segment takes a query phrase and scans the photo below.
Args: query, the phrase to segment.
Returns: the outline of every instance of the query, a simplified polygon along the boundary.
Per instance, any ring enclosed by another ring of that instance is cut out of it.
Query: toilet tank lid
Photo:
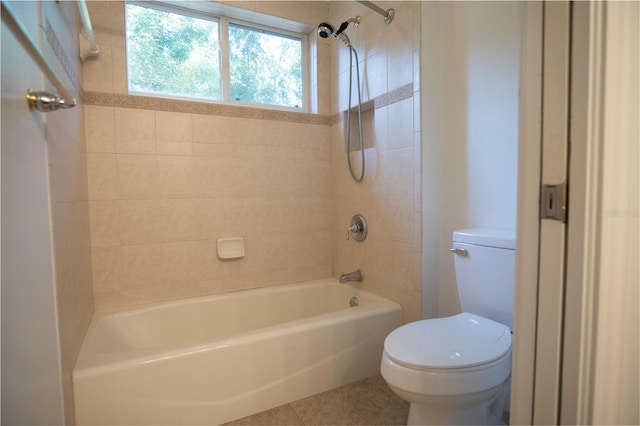
[[[453,236],[453,241],[459,243],[464,243],[490,247],[509,249],[515,249],[516,239],[516,231],[512,229],[470,228],[454,231]]]

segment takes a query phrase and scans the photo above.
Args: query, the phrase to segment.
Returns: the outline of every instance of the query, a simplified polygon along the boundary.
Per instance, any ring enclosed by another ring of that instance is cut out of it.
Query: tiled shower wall
[[[99,58],[85,65],[86,114],[89,187],[96,309],[106,309],[326,277],[331,276],[330,130],[327,118],[321,116],[130,96],[126,94],[124,51],[124,7],[122,2],[88,2],[102,53]],[[241,4],[259,10],[270,8],[279,14],[304,21],[304,15],[312,16],[328,6],[311,2],[303,7],[291,7],[291,3],[254,2]],[[244,237],[246,254],[243,259],[222,261],[216,257],[216,239],[237,236]]]
[[[375,144],[367,150],[367,174],[364,182],[356,185],[349,179],[342,141],[342,123],[336,123],[337,113],[346,109],[346,97],[337,95],[346,88],[344,51],[338,51],[338,43],[318,42],[316,50],[321,68],[317,79],[319,87],[318,114],[300,114],[128,96],[125,81],[123,4],[119,2],[89,2],[103,56],[84,66],[89,183],[96,309],[108,309],[159,301],[339,275],[343,271],[361,268],[366,277],[361,286],[402,303],[407,321],[419,317],[419,205],[419,191],[414,187],[419,178],[419,133],[414,126],[414,94],[415,7],[412,2],[396,3],[398,25],[379,28],[385,31],[373,39],[355,37],[361,56],[365,100],[376,100],[366,133]],[[315,25],[332,14],[334,23],[344,21],[342,9],[356,7],[364,19],[369,10],[353,2],[228,2]],[[219,261],[214,250],[217,237],[244,236],[247,254],[243,260]],[[343,240],[351,215],[361,211],[370,222],[370,236],[363,245]],[[387,62],[402,60],[402,72],[387,72]],[[396,53],[386,54],[395,44],[403,47]],[[371,16],[358,30],[362,35]]]
[[[333,274],[361,269],[365,277],[362,287],[402,304],[405,322],[420,319],[421,280],[420,260],[421,246],[420,151],[420,97],[419,74],[420,2],[404,2],[375,2],[385,9],[393,7],[396,15],[388,26],[381,15],[355,2],[330,2],[330,22],[339,23],[357,15],[361,15],[361,25],[356,28],[351,24],[345,31],[359,55],[363,103],[374,105],[364,116],[365,162],[365,176],[362,182],[355,183],[348,170],[345,150],[344,123],[332,125],[332,177],[331,190],[333,198]],[[339,112],[348,109],[349,51],[340,43],[334,40],[330,44],[332,63],[332,112]],[[362,213],[368,221],[369,231],[367,239],[361,244],[344,238],[352,215]],[[356,175],[360,172],[360,152],[352,152],[352,158]],[[356,85],[354,76],[352,99],[357,99]],[[355,131],[351,140],[358,140]]]
[[[88,196],[85,140],[82,105],[72,109],[47,115],[44,127],[47,144],[47,153],[53,246],[54,250],[57,319],[64,407],[64,415],[69,423],[73,423],[73,400],[71,382],[71,374],[87,328],[94,310],[93,299]],[[42,32],[44,50],[56,72],[75,96],[79,97],[81,68],[78,56],[78,32],[81,25],[76,12],[77,6],[73,3],[42,2]]]
[[[88,162],[96,307],[101,309],[216,293],[331,276],[330,223],[331,218],[329,128],[325,126],[136,109],[92,106],[87,108],[89,147]],[[244,236],[247,255],[242,259],[222,261],[216,257],[216,238]]]

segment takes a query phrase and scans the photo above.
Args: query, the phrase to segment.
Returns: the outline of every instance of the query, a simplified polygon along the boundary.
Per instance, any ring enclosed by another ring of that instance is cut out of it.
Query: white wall
[[[422,59],[423,112],[423,226],[423,317],[444,316],[459,312],[459,304],[451,255],[448,251],[453,230],[468,227],[478,227],[515,229],[517,193],[518,94],[520,27],[520,4],[513,2],[424,2],[423,7]]]
[[[27,88],[37,88],[41,82],[39,70],[23,52],[3,22],[2,29],[2,189],[2,424],[59,424],[64,423],[54,287],[54,275],[48,190],[47,164],[43,117],[28,111],[24,97]],[[34,2],[12,3],[18,16],[27,27],[33,39],[38,33],[38,4]]]

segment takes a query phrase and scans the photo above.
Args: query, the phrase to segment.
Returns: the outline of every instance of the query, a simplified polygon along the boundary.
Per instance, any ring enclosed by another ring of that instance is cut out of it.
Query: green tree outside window
[[[128,3],[126,10],[128,78],[130,91],[150,94],[209,99],[218,101],[223,100],[221,74],[220,23],[215,20],[201,19]],[[232,23],[228,27],[229,79],[227,83],[229,101],[234,101],[300,108],[303,106],[302,38]]]
[[[230,94],[232,100],[239,101],[297,107],[302,107],[302,61],[301,40],[242,26],[230,24],[229,33],[230,78]]]
[[[217,22],[189,17],[135,5],[127,4],[127,51],[129,91],[212,99],[221,100],[221,90],[219,49],[219,26]]]

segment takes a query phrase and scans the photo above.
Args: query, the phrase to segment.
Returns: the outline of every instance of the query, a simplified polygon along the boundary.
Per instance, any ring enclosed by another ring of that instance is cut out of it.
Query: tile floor
[[[263,412],[228,423],[224,426],[265,425],[400,425],[406,425],[409,408],[409,404],[398,397],[390,390],[382,377],[378,375],[370,378],[297,401]]]

